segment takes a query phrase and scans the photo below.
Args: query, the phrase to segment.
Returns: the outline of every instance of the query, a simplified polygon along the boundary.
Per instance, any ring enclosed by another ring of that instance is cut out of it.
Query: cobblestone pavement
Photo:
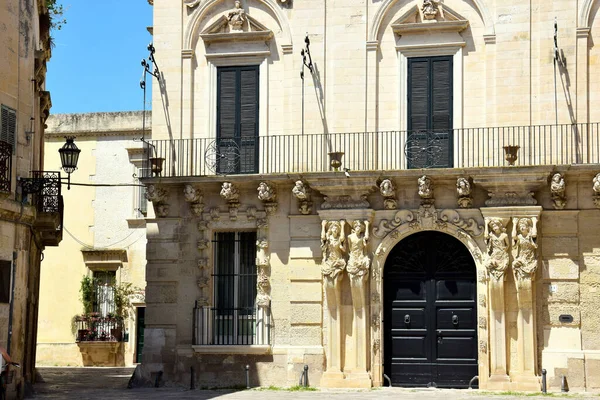
[[[196,390],[192,391],[177,387],[127,389],[127,384],[134,368],[37,368],[44,381],[35,385],[34,399],[135,399],[152,400],[191,399],[206,400],[210,399],[227,400],[242,400],[249,399],[272,400],[304,399],[319,400],[358,400],[395,399],[418,400],[437,399],[441,400],[456,399],[460,400],[503,399],[523,399],[523,395],[512,395],[473,390],[413,389],[389,388],[379,388],[368,390],[329,390],[307,391],[264,390],[256,389],[240,391],[222,390]],[[598,399],[598,394],[569,394],[565,396],[558,393],[551,397],[556,398],[577,398]],[[529,395],[525,398],[540,399],[546,397]]]

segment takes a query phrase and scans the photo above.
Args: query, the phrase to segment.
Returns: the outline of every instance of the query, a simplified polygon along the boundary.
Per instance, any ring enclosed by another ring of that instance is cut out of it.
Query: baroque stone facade
[[[597,176],[600,172],[597,132],[598,111],[589,105],[598,94],[592,84],[598,68],[591,61],[599,50],[594,46],[595,2],[560,1],[560,7],[578,10],[578,20],[559,16],[557,70],[582,84],[568,86],[568,97],[557,96],[557,115],[549,115],[547,105],[554,100],[554,86],[546,79],[554,70],[552,42],[538,38],[554,24],[554,13],[514,2],[500,5],[480,0],[346,2],[343,7],[303,2],[205,0],[173,3],[154,2],[156,51],[167,65],[165,93],[181,107],[169,119],[180,136],[171,149],[181,149],[178,140],[198,139],[212,143],[194,153],[164,154],[170,167],[159,177],[146,177],[145,184],[164,186],[169,213],[149,218],[148,299],[147,339],[142,368],[147,375],[165,370],[165,379],[186,383],[191,365],[195,367],[197,381],[208,386],[220,385],[217,374],[236,380],[239,367],[250,363],[261,385],[295,385],[306,363],[313,385],[328,387],[380,387],[389,366],[391,347],[391,301],[385,291],[391,266],[400,267],[393,250],[412,235],[440,231],[465,248],[476,268],[468,273],[473,314],[467,318],[449,309],[449,330],[470,319],[473,333],[469,340],[481,389],[538,390],[541,368],[546,368],[551,388],[572,364],[577,366],[568,377],[571,387],[593,390],[600,387],[592,377],[600,345],[593,334],[600,321],[593,311],[599,304],[592,294],[599,242],[593,227],[599,222]],[[199,287],[189,272],[200,263],[216,277],[223,266],[219,234],[239,235],[256,232],[255,334],[252,343],[215,343],[223,337],[218,333],[219,287],[217,280]],[[422,112],[446,127],[420,121],[411,102],[422,91],[446,91],[443,116],[427,109]],[[251,101],[238,105],[248,113],[231,116],[220,111],[231,96],[223,81],[230,78]],[[185,184],[202,188],[204,210],[199,217],[186,203]],[[418,321],[407,312],[397,322],[409,331]],[[167,276],[158,278],[154,271],[164,264],[173,266]],[[192,217],[206,222],[200,233],[190,227]],[[157,127],[155,138],[168,139],[170,130]],[[155,126],[163,126],[166,116],[154,113]],[[155,89],[153,101],[160,105],[162,92]],[[344,35],[326,34],[344,26]],[[292,33],[309,31],[306,39]],[[253,122],[235,125],[243,117]],[[304,89],[304,103],[296,101]],[[437,74],[431,81],[422,77]]]

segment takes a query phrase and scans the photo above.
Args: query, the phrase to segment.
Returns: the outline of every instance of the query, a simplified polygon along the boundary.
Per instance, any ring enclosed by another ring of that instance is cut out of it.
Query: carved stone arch
[[[444,225],[443,229],[427,228],[422,226],[415,228],[415,224],[409,223],[413,220],[409,220],[389,232],[383,239],[377,247],[371,265],[372,278],[370,282],[371,301],[370,306],[372,319],[371,328],[371,346],[373,353],[371,360],[371,373],[373,377],[373,386],[383,386],[382,377],[384,360],[383,356],[385,351],[384,346],[383,311],[383,273],[384,267],[391,250],[404,239],[413,234],[428,231],[433,231],[448,234],[463,243],[473,258],[476,267],[478,302],[478,316],[487,316],[487,306],[485,302],[487,290],[487,283],[482,278],[485,274],[484,258],[485,250],[483,240],[479,244],[474,237],[460,227],[450,224]],[[488,356],[479,343],[479,370],[480,376],[487,376],[488,372],[486,360]],[[479,326],[479,334],[482,338],[487,336],[482,334],[488,329],[488,319],[485,317],[485,326]],[[487,340],[483,340],[487,347]],[[483,294],[483,303],[480,299]]]
[[[401,2],[407,4],[411,1],[403,0],[384,0],[379,8],[374,15],[371,21],[368,42],[378,42],[382,23],[392,8],[396,3]],[[491,13],[485,0],[472,0],[475,7],[481,16],[485,27],[485,36],[491,36],[495,35],[495,29]],[[595,1],[593,0],[585,0],[588,1]]]
[[[200,24],[205,18],[209,11],[216,5],[225,0],[209,0],[194,11],[193,12],[185,29],[184,38],[183,49],[191,49],[195,48],[198,38],[198,32]],[[275,0],[256,0],[259,2],[264,4],[273,14],[276,18],[277,22],[281,28],[284,40],[281,44],[281,46],[291,47],[293,43],[289,21]]]
[[[578,28],[586,28],[591,27],[590,16],[592,8],[596,2],[596,0],[583,0],[579,10],[578,17]]]

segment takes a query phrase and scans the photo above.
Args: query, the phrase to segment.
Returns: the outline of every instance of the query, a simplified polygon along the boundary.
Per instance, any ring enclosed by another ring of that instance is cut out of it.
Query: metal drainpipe
[[[11,279],[11,294],[9,312],[8,334],[7,343],[7,352],[11,355],[12,324],[13,318],[15,289],[16,273],[16,264],[18,252],[14,251],[13,252],[12,268]]]

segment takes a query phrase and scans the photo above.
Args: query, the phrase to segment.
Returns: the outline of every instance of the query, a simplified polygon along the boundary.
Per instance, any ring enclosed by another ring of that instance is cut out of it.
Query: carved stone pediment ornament
[[[592,185],[592,189],[594,193],[593,198],[594,203],[598,209],[599,207],[600,209],[600,173],[598,173],[593,179]]]
[[[475,237],[480,236],[483,232],[483,227],[479,225],[473,218],[463,219],[457,211],[448,209],[446,210],[437,211],[432,204],[421,205],[418,211],[414,212],[410,210],[401,210],[397,212],[392,220],[382,219],[379,223],[378,227],[374,229],[373,234],[378,238],[382,239],[390,232],[404,224],[409,224],[410,228],[415,230],[428,229],[438,229],[443,230],[450,224],[455,226]]]
[[[551,197],[555,209],[563,209],[566,205],[566,185],[563,174],[557,172],[552,175],[550,182],[550,187]]]
[[[200,36],[206,45],[216,42],[239,41],[268,42],[273,36],[273,32],[249,15],[244,9],[240,1],[236,0],[233,7],[227,11],[218,19],[212,24],[204,29],[200,34]]]
[[[506,232],[506,226],[508,222],[508,218],[486,218],[486,221],[484,237],[487,247],[487,254],[485,262],[485,266],[488,272],[488,275],[498,281],[504,278],[506,270],[509,264],[509,250],[510,244],[508,236]]]
[[[534,217],[530,218],[513,218],[513,230],[512,234],[513,244],[512,250],[513,256],[512,268],[515,275],[515,279],[519,281],[527,279],[531,280],[538,266],[537,247],[537,218]]]
[[[301,214],[306,215],[311,214],[312,210],[311,191],[307,184],[300,180],[298,180],[292,189],[292,193],[294,197],[298,200],[298,209]]]
[[[276,213],[277,207],[277,201],[276,203],[277,196],[275,186],[266,182],[260,182],[260,183],[257,189],[258,193],[258,199],[262,201],[264,204],[267,215],[272,215]]]
[[[443,10],[443,6],[440,0],[424,0],[421,7],[421,11],[424,20],[436,20],[438,17],[442,19],[444,18]]]
[[[457,203],[459,208],[470,208],[472,205],[471,184],[468,179],[463,177],[459,177],[456,184],[457,196],[458,196]]]
[[[379,186],[380,192],[384,200],[384,209],[391,210],[397,208],[396,193],[396,189],[394,184],[391,179],[384,179]]]
[[[392,24],[392,28],[395,33],[399,35],[405,35],[409,33],[414,33],[426,31],[460,32],[468,27],[469,23],[467,19],[442,4],[442,0],[423,0],[420,5],[416,4]]]

